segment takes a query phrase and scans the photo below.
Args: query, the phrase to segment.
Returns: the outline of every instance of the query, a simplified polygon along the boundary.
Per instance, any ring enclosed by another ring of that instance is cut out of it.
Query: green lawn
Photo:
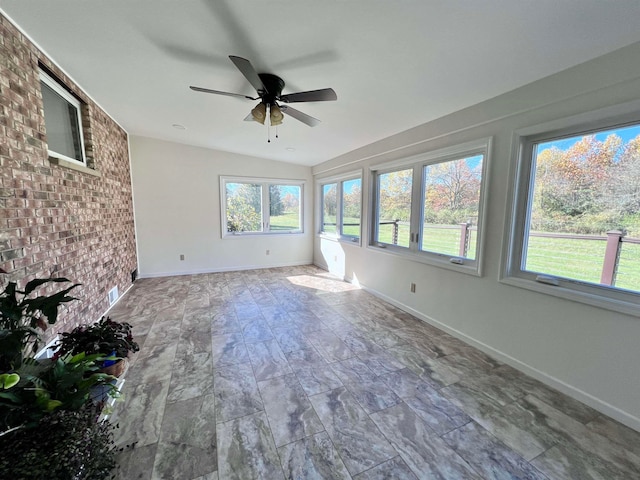
[[[600,280],[606,244],[604,240],[565,239],[542,237],[530,237],[526,270],[598,284]],[[634,291],[640,291],[640,244],[622,243],[615,286]],[[456,227],[451,229],[426,228],[423,235],[422,250],[457,256],[459,251],[460,229]],[[392,243],[393,225],[381,225],[380,229],[379,242]],[[398,246],[409,247],[409,226],[400,224]],[[467,258],[475,258],[477,232],[471,231]]]
[[[458,256],[459,252],[460,232],[460,228],[456,225],[455,228],[449,229],[434,227],[428,227],[423,230],[422,241],[422,250],[429,251],[454,256]],[[409,247],[409,241],[410,231],[409,226],[401,223],[398,229],[398,246]],[[394,226],[392,225],[381,225],[379,232],[379,241],[383,243],[391,244]],[[476,232],[472,230],[470,239],[467,258],[475,259]]]
[[[530,237],[526,266],[527,270],[598,284],[600,281],[606,244],[604,240],[591,240],[538,237]],[[638,291],[640,291],[640,245],[623,242],[621,250],[615,287]]]
[[[286,212],[282,215],[274,216],[270,216],[270,231],[294,230],[298,230],[302,227],[300,225],[299,214],[298,210],[291,212]]]

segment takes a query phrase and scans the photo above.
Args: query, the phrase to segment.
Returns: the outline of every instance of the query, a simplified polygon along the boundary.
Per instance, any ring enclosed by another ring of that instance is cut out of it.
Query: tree
[[[413,170],[408,169],[382,174],[379,177],[380,186],[379,191],[379,220],[394,220],[409,221],[411,210],[412,180]]]
[[[479,165],[472,170],[465,159],[436,164],[427,167],[426,176],[426,194],[429,208],[436,210],[444,209],[457,210],[468,208],[478,208],[478,204],[481,179],[481,166]]]
[[[336,214],[337,206],[337,184],[332,184],[330,185],[325,185],[323,191],[323,205],[324,213],[325,217],[331,217],[335,218]]]
[[[270,185],[269,190],[270,212],[270,216],[279,216],[284,214],[285,208],[284,204],[281,197],[281,187],[278,185]]]
[[[228,184],[226,192],[227,202],[226,208],[227,218],[227,231],[231,232],[256,231],[261,231],[262,223],[262,210],[261,187],[258,185],[244,184],[233,184],[238,186],[232,189]]]
[[[344,193],[343,198],[343,217],[351,219],[359,219],[361,215],[361,189],[359,185],[354,185],[348,193]]]

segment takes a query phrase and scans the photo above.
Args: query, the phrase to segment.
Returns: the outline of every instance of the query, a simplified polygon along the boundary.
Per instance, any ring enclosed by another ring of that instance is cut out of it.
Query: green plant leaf
[[[16,385],[20,380],[20,376],[16,373],[5,373],[0,375],[0,388],[9,389]]]
[[[35,279],[28,282],[23,292],[20,292],[25,295],[29,295],[31,293],[36,289],[42,285],[51,282],[57,283],[70,282],[67,278],[50,278],[46,279]]]

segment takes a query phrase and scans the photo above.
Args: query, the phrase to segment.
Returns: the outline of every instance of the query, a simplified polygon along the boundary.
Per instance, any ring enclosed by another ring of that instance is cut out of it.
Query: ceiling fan
[[[252,97],[247,95],[232,93],[193,86],[189,87],[195,91],[214,94],[237,97],[261,101],[244,120],[257,122],[264,124],[267,117],[271,126],[282,125],[283,113],[311,127],[318,125],[321,121],[287,105],[279,105],[279,102],[289,103],[331,101],[337,100],[337,96],[334,90],[330,88],[286,94],[281,94],[286,82],[276,75],[265,73],[257,73],[250,61],[241,57],[231,55],[229,58],[256,90],[258,97]]]

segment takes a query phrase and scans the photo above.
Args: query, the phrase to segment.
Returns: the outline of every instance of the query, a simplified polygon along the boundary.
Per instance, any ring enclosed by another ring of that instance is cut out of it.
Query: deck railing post
[[[400,219],[396,219],[393,223],[393,230],[392,243],[395,245],[399,244],[398,243],[399,223]]]
[[[607,241],[601,277],[600,284],[612,286],[615,285],[615,279],[617,271],[620,250],[621,240],[624,235],[622,231],[617,230],[607,231]]]
[[[459,255],[461,257],[466,257],[468,251],[469,241],[469,234],[471,223],[465,222],[460,224],[460,232]]]

